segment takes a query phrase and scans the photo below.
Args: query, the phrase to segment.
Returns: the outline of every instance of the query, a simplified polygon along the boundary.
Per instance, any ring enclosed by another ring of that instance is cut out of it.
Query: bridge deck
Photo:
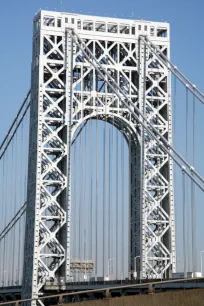
[[[131,295],[141,293],[147,293],[149,287],[147,283],[142,284],[142,283],[130,281],[128,283],[108,282],[80,283],[76,283],[61,285],[49,284],[44,287],[44,295],[51,295],[63,293],[79,292],[88,291],[90,296],[90,290],[93,290],[93,294],[97,296],[98,294],[97,290],[103,289],[106,290],[107,288],[111,289],[111,294],[114,296],[127,295]],[[158,282],[158,284],[154,282],[153,286],[155,292],[167,291],[189,289],[193,289],[204,288],[204,278],[199,278],[198,280],[192,279],[194,280],[182,280],[175,282],[175,280],[171,280],[167,283]],[[21,290],[22,290],[21,286],[12,286],[8,287],[0,287],[0,297],[1,301],[20,299],[21,297]],[[103,294],[102,290],[99,294]],[[87,294],[84,292],[83,296]]]

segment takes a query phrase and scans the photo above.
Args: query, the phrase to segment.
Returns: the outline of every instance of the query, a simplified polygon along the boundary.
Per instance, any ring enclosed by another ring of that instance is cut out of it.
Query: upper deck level
[[[170,27],[169,23],[163,22],[156,22],[141,20],[136,20],[115,18],[94,16],[77,14],[71,13],[60,12],[46,11],[42,10],[35,16],[34,21],[34,35],[39,29],[49,31],[55,32],[60,32],[64,31],[66,27],[72,27],[76,29],[83,37],[83,34],[87,35],[100,36],[116,38],[125,40],[128,39],[133,39],[137,38],[141,35],[146,35],[150,38],[155,41],[165,42],[169,42],[170,36]]]

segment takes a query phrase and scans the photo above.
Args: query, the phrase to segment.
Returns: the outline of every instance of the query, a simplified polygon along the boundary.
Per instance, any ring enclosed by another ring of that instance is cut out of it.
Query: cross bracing
[[[131,199],[129,269],[133,271],[135,258],[140,256],[140,265],[136,267],[143,277],[159,278],[175,270],[175,251],[174,208],[172,166],[173,160],[191,180],[203,191],[203,178],[186,159],[181,156],[172,145],[171,106],[171,93],[170,70],[197,99],[203,102],[203,94],[169,60],[169,26],[165,23],[153,23],[149,22],[116,20],[112,21],[106,18],[92,17],[87,22],[87,16],[78,16],[49,12],[42,12],[34,19],[34,42],[32,71],[30,145],[28,191],[27,203],[14,214],[14,218],[5,224],[5,228],[0,234],[1,240],[15,225],[22,213],[27,212],[27,223],[25,245],[25,262],[23,291],[25,296],[31,294],[37,296],[42,293],[45,282],[64,277],[69,282],[74,261],[70,258],[71,191],[70,186],[71,166],[70,162],[71,148],[88,122],[93,119],[109,122],[122,132],[129,145],[131,172]],[[3,158],[30,105],[26,109],[0,157]]]

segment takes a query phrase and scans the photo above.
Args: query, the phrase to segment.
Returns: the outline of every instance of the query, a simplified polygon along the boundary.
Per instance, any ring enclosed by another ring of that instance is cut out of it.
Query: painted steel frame
[[[73,28],[90,49],[97,59],[131,100],[146,116],[151,123],[171,142],[171,94],[170,73],[154,54],[150,53],[143,42],[139,39],[140,35],[147,35],[169,58],[169,25],[164,23],[106,18],[54,12],[41,11],[34,19],[31,102],[30,145],[29,162],[28,195],[23,286],[23,297],[37,297],[43,290],[45,282],[64,276],[68,282],[71,278],[70,269],[70,212],[71,208],[70,181],[71,172],[70,165],[71,142],[78,127],[87,120],[95,118],[112,122],[113,115],[116,128],[124,131],[130,147],[130,177],[131,181],[130,192],[130,243],[129,262],[130,270],[133,270],[135,256],[140,256],[140,265],[136,268],[143,278],[160,278],[171,271],[175,272],[175,235],[172,160],[157,145],[134,119],[129,111],[98,75],[91,63],[85,59],[81,51],[73,42],[68,30]]]

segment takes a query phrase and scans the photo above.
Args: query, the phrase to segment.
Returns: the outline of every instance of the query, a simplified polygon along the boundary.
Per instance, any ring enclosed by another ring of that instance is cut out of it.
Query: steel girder
[[[93,118],[110,121],[114,117],[115,126],[125,131],[130,146],[130,176],[131,180],[130,197],[130,242],[129,265],[132,270],[135,256],[140,256],[140,264],[136,267],[143,277],[161,278],[171,270],[175,271],[175,242],[172,161],[157,145],[154,141],[133,117],[131,113],[105,82],[106,77],[101,78],[93,66],[91,60],[87,60],[80,49],[75,45],[68,31],[73,28],[82,39],[100,63],[136,106],[145,114],[147,119],[171,142],[171,115],[170,76],[168,70],[153,54],[149,53],[138,37],[145,34],[169,57],[169,25],[165,23],[156,23],[141,21],[113,19],[42,11],[35,17],[34,24],[32,73],[32,87],[29,166],[28,187],[27,222],[25,244],[25,257],[23,287],[23,296],[37,296],[42,292],[45,282],[63,276],[70,279],[70,166],[70,149],[73,136],[79,126],[86,121]],[[164,30],[166,30],[167,36],[163,37]]]

